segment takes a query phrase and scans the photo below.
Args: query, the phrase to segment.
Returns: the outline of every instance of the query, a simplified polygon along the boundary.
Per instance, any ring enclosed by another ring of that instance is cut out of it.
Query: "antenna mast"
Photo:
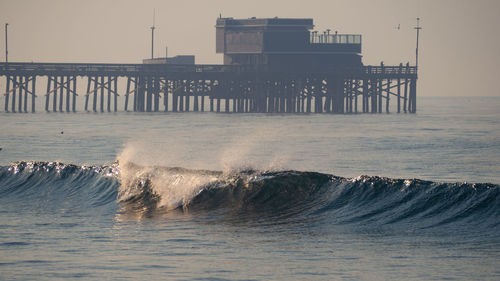
[[[155,58],[154,57],[154,38],[155,22],[155,11],[154,9],[153,16],[153,26],[151,28],[152,32],[152,36],[151,53],[151,59]]]
[[[418,70],[418,63],[419,47],[419,33],[422,28],[421,28],[419,24],[420,18],[417,17],[417,26],[415,28],[417,32],[416,35],[416,65],[415,65]]]

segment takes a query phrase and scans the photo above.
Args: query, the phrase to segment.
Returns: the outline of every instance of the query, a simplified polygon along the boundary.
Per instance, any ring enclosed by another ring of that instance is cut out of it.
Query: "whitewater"
[[[108,114],[78,113],[0,114],[0,280],[109,279],[249,280],[498,280],[500,276],[500,117],[498,98],[456,98],[421,98],[419,114],[297,115],[222,114],[200,113],[160,114],[128,113]]]

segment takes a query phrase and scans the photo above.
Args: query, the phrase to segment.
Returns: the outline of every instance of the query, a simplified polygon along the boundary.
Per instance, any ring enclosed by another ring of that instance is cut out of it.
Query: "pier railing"
[[[57,74],[62,75],[66,74],[71,75],[87,76],[107,74],[106,75],[124,76],[146,74],[192,73],[262,73],[269,72],[300,73],[307,74],[315,71],[308,71],[281,69],[271,69],[262,65],[202,65],[150,64],[113,64],[91,63],[32,63],[14,62],[12,63],[0,63],[0,75],[23,75],[27,74],[34,75],[52,75]],[[318,71],[318,73],[331,74],[360,75],[400,75],[417,76],[417,69],[413,66],[401,66],[371,66],[349,67],[325,69]]]
[[[317,31],[314,31],[310,33],[310,43],[313,44],[361,44],[362,42],[362,36],[357,34],[331,34],[326,32],[322,33],[318,33]]]

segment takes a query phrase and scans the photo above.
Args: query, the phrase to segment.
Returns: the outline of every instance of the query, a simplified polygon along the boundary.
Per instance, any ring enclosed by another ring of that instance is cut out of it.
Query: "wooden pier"
[[[36,98],[43,98],[46,112],[77,112],[77,102],[83,102],[83,110],[97,112],[116,112],[120,110],[143,112],[189,112],[266,113],[374,113],[389,112],[391,107],[397,112],[416,113],[416,91],[417,71],[416,67],[402,64],[395,66],[365,66],[327,70],[323,69],[319,72],[276,71],[268,70],[264,66],[216,65],[93,64],[65,63],[10,63],[0,63],[0,76],[5,78],[4,106],[6,112],[35,112]],[[85,91],[78,93],[77,80],[85,81]],[[37,80],[43,78],[47,89],[37,88]],[[397,104],[390,107],[391,100]]]

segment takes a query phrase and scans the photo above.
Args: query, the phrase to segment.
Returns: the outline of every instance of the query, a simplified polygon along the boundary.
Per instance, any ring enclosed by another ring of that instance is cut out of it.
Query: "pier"
[[[301,113],[374,113],[389,112],[389,104],[391,100],[397,103],[396,112],[416,113],[416,68],[408,65],[390,66],[365,66],[337,71],[315,73],[267,71],[264,67],[222,65],[159,65],[137,64],[80,64],[58,63],[0,63],[0,76],[5,77],[5,112],[35,112],[35,98],[43,98],[45,106],[44,110],[48,112],[75,112],[77,100],[84,103],[84,111],[105,112],[129,111],[150,112],[166,111],[171,112],[203,111],[218,112]],[[87,90],[77,94],[77,78],[83,78]],[[46,89],[37,88],[37,81],[45,78]],[[126,85],[125,89],[118,90],[118,81]],[[118,108],[118,98],[123,99],[123,108]]]
[[[217,22],[217,53],[224,53],[224,65],[215,65],[154,63],[132,64],[39,63],[0,62],[0,77],[5,78],[4,107],[5,112],[36,112],[36,98],[44,98],[44,110],[48,112],[77,112],[77,103],[83,103],[83,111],[98,112],[134,111],[139,112],[190,112],[265,113],[390,113],[392,108],[395,112],[416,113],[417,67],[408,64],[366,66],[361,63],[361,36],[332,33],[328,30],[318,35],[317,31],[310,32],[313,19],[254,19],[237,20],[230,18],[219,18]]]

